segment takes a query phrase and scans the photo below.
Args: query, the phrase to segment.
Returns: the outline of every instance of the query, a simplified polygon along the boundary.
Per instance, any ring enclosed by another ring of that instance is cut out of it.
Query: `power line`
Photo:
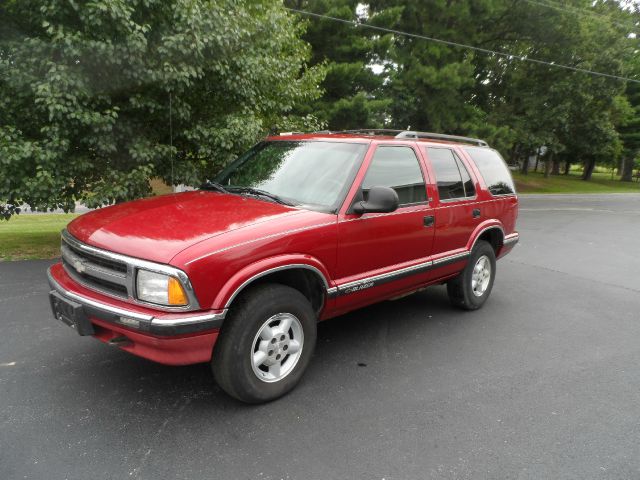
[[[530,4],[544,7],[572,14],[576,14],[586,16],[599,17],[605,20],[612,20],[609,15],[589,10],[582,9],[575,7],[570,7],[568,8],[549,1],[522,0]],[[632,29],[638,27],[635,25],[627,25],[617,22],[612,22],[612,24],[625,29]]]
[[[353,21],[293,8],[285,7],[285,9],[299,14],[338,22],[360,28],[367,28],[388,33],[429,41],[454,47],[467,49],[481,53],[501,56],[511,60],[518,60],[582,73],[629,82],[640,84],[640,80],[571,66],[540,60],[517,54],[507,53],[441,39],[402,31]]]

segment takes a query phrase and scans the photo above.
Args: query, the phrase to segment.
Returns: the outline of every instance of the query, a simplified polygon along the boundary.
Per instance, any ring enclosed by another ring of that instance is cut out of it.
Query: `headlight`
[[[140,269],[137,274],[137,299],[152,303],[169,306],[183,306],[188,304],[187,296],[182,285],[179,280],[171,276],[164,274]]]

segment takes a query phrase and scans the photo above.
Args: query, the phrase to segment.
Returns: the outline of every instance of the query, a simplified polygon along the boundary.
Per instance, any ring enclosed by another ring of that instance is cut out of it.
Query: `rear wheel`
[[[226,319],[213,352],[212,367],[215,379],[224,391],[243,402],[258,403],[273,400],[287,393],[297,384],[311,359],[316,339],[316,316],[306,297],[293,288],[278,284],[263,284],[253,288],[242,296],[232,308],[230,316]]]
[[[466,310],[475,310],[481,307],[485,303],[491,292],[494,281],[496,269],[496,264],[495,253],[492,246],[488,242],[480,240],[475,245],[470,255],[467,265],[461,274],[447,283],[447,289],[450,301],[453,305]]]

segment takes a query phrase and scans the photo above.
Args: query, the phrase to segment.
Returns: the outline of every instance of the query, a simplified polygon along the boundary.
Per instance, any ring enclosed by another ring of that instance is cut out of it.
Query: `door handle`
[[[480,209],[473,209],[472,214],[473,218],[476,218],[480,217],[481,213]]]
[[[423,219],[423,223],[425,227],[428,227],[433,226],[434,222],[434,216],[425,216]]]

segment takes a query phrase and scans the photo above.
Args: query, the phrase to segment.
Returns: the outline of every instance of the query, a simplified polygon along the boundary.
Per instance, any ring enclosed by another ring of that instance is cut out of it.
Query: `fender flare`
[[[500,221],[496,219],[489,219],[479,224],[474,230],[468,242],[466,247],[469,252],[471,252],[475,246],[476,243],[482,234],[490,230],[494,229],[499,230],[504,242],[505,234],[504,227]]]
[[[318,259],[309,255],[302,254],[298,255],[294,254],[265,258],[253,263],[241,269],[228,280],[220,290],[216,296],[212,308],[229,308],[236,297],[246,288],[256,280],[269,274],[285,270],[294,269],[305,269],[310,271],[317,275],[324,287],[324,292],[325,298],[331,294],[335,288],[327,269]]]

